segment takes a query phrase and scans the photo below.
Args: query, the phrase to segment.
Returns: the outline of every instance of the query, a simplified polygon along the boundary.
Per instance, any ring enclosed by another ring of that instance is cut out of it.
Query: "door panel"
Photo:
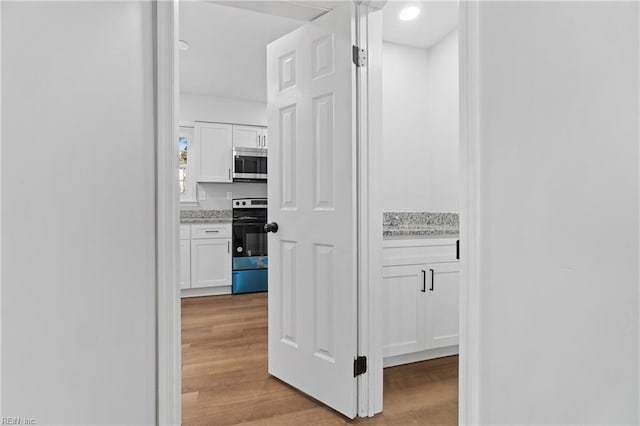
[[[279,223],[278,232],[269,236],[269,253],[272,259],[269,270],[269,372],[352,419],[356,414],[356,380],[353,376],[353,362],[357,352],[356,201],[354,114],[354,90],[355,69],[351,61],[355,5],[346,4],[270,44],[267,48],[269,145],[269,220]]]

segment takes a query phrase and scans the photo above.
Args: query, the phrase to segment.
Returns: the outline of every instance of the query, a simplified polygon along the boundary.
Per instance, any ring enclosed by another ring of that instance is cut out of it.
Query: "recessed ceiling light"
[[[405,8],[400,12],[399,17],[401,20],[408,21],[415,19],[420,13],[420,8],[416,6],[410,6]]]
[[[187,42],[183,40],[179,40],[178,43],[178,48],[183,51],[186,51],[190,49],[190,44]]]

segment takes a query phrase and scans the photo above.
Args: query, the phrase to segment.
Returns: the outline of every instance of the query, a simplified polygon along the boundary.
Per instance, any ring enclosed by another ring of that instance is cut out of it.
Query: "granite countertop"
[[[185,224],[212,223],[232,223],[232,210],[180,210],[180,223]]]
[[[457,238],[459,235],[459,218],[457,213],[410,212],[384,212],[383,219],[383,239],[410,238]]]

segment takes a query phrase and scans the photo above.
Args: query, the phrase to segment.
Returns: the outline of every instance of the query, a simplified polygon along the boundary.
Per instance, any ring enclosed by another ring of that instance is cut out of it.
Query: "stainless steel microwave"
[[[242,182],[267,182],[267,167],[268,151],[264,148],[248,148],[236,147],[233,150],[234,163],[233,161],[233,181]]]

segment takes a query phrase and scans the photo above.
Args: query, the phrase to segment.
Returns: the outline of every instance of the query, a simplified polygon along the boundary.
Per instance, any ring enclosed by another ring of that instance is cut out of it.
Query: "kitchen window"
[[[194,137],[194,127],[179,126],[178,145],[179,180],[180,202],[183,203],[197,203],[195,194],[196,190],[196,185],[194,179],[193,166],[193,162],[190,154]]]

